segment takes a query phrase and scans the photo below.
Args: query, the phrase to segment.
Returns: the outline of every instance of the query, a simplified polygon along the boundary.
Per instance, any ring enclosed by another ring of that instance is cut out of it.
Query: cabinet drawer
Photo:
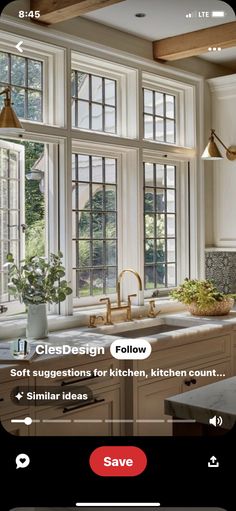
[[[36,412],[36,419],[41,422],[36,422],[36,435],[64,435],[91,436],[121,435],[121,423],[112,421],[120,419],[121,407],[120,387],[117,388],[103,391],[94,395],[96,402],[82,407],[58,407],[41,410]]]
[[[74,366],[71,368],[75,371],[79,371],[80,373],[76,375],[68,376],[60,376],[56,378],[44,379],[46,378],[36,377],[36,389],[38,385],[42,386],[61,386],[66,389],[67,386],[76,385],[101,386],[115,384],[119,382],[119,376],[112,376],[110,372],[120,367],[120,361],[111,358],[106,360],[78,366]],[[94,373],[95,369],[101,372],[107,371],[106,376],[101,373]],[[65,371],[63,366],[60,371]],[[44,368],[42,363],[41,369]],[[65,370],[68,371],[68,368]]]
[[[137,366],[139,370],[144,369],[148,371],[152,368],[172,368],[176,367],[181,368],[196,366],[209,361],[230,357],[231,353],[231,340],[230,335],[220,336],[221,337],[212,338],[197,342],[191,342],[182,346],[165,349],[158,351],[153,351],[150,357],[147,359],[137,362]],[[145,378],[141,377],[138,379],[142,380]]]
[[[229,362],[223,362],[219,364],[214,364],[214,368],[216,369],[217,375],[212,377],[210,376],[202,376],[198,377],[186,378],[182,381],[181,391],[184,392],[196,389],[205,385],[208,385],[215,382],[232,376],[231,363]],[[204,370],[212,370],[212,365],[208,367],[199,367],[199,370],[203,369]],[[226,375],[223,377],[219,375],[224,375],[222,374]]]

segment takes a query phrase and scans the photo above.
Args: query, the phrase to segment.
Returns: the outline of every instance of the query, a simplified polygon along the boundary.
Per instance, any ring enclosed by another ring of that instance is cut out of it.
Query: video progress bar
[[[159,503],[114,503],[89,503],[85,502],[87,503],[76,503],[76,506],[79,507],[160,507],[161,504]]]
[[[103,423],[139,423],[137,424],[144,423],[148,424],[157,423],[196,423],[196,420],[192,419],[166,419],[168,420],[162,419],[138,419],[134,420],[130,419],[76,419],[35,419],[31,419],[29,416],[24,419],[11,419],[11,423],[22,423],[29,426],[33,423],[84,423],[90,424]]]

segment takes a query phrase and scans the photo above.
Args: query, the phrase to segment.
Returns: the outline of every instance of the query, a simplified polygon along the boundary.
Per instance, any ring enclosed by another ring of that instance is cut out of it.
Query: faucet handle
[[[136,297],[138,295],[136,294],[131,294],[129,295],[128,296],[128,305],[131,305],[131,299],[132,297]]]
[[[98,301],[103,302],[108,304],[112,303],[111,302],[110,298],[106,297],[102,298]]]
[[[149,308],[148,317],[156,317],[158,313],[162,312],[159,309],[157,312],[156,307],[156,300],[152,298],[152,299],[149,300]]]

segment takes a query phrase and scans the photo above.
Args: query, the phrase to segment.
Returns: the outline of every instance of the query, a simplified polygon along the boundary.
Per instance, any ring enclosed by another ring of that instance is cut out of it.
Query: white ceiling
[[[232,8],[225,2],[217,0],[126,0],[123,2],[94,11],[84,17],[146,39],[152,41],[217,25],[235,20],[235,14]],[[210,61],[220,63],[230,67],[236,67],[236,47],[216,52],[209,52],[200,57]],[[224,11],[225,15],[224,18],[199,18],[198,13],[202,11]],[[146,13],[145,17],[139,18],[135,17],[135,13]],[[193,15],[189,18],[185,18],[188,13]]]

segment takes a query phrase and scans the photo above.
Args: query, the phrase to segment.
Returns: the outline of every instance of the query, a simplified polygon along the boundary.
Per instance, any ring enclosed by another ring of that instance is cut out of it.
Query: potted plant
[[[175,299],[187,305],[187,309],[194,315],[205,316],[210,316],[227,315],[233,306],[234,304],[234,295],[228,295],[218,291],[214,284],[209,280],[200,280],[188,279],[186,278],[183,283],[176,289],[170,292],[170,295]]]
[[[37,256],[29,257],[21,262],[18,268],[11,253],[7,255],[7,262],[4,266],[8,268],[10,280],[8,284],[9,293],[21,302],[25,304],[28,312],[26,333],[27,337],[37,339],[47,337],[48,333],[48,328],[46,303],[58,303],[64,301],[68,295],[72,294],[72,290],[64,278],[65,274],[65,269],[62,264],[62,259],[63,255],[60,251],[58,254],[50,254],[48,259],[41,256]]]

